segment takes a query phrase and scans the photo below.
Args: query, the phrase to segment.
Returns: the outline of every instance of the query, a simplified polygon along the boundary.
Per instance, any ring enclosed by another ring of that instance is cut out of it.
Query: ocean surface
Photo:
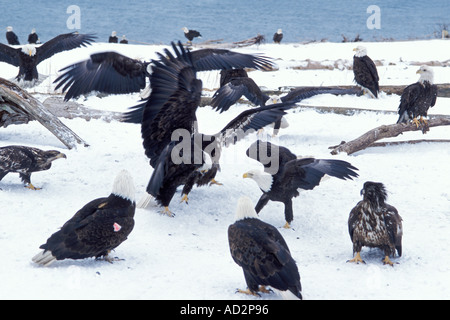
[[[450,0],[367,1],[363,0],[321,1],[281,0],[206,0],[184,1],[180,0],[150,1],[65,0],[61,1],[45,0],[20,0],[14,1],[0,0],[2,11],[0,26],[6,31],[6,26],[12,26],[19,37],[21,44],[26,42],[29,33],[34,27],[42,42],[46,41],[59,34],[74,31],[82,33],[96,33],[99,42],[106,41],[113,30],[117,32],[118,36],[126,35],[130,43],[157,44],[167,44],[175,40],[186,41],[181,28],[185,26],[200,31],[203,37],[193,41],[198,42],[221,39],[225,42],[233,42],[248,39],[259,34],[266,36],[266,42],[272,42],[272,37],[278,28],[282,28],[284,35],[283,42],[292,43],[327,40],[333,42],[341,42],[345,37],[352,41],[357,35],[365,41],[424,39],[435,38],[442,25],[450,26]],[[6,44],[6,38],[2,35],[0,41]]]

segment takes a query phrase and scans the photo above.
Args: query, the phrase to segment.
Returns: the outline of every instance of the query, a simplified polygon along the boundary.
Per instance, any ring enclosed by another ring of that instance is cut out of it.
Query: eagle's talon
[[[361,257],[359,251],[354,258],[346,261],[348,263],[350,262],[358,264],[361,263],[366,264],[366,263]]]
[[[32,183],[28,183],[30,184],[25,185],[25,188],[27,188],[31,190],[41,190],[42,188],[35,187]]]
[[[166,215],[170,217],[174,217],[175,215],[174,213],[170,211],[168,207],[166,206],[162,212],[162,214]]]
[[[188,204],[188,195],[186,194],[184,194],[180,202],[186,202],[184,203]]]

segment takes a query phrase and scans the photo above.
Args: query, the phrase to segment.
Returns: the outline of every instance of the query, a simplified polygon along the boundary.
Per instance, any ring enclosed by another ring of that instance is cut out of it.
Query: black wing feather
[[[20,50],[22,49],[16,49],[7,45],[0,43],[0,61],[19,67],[20,65]]]
[[[191,51],[194,66],[197,71],[217,70],[224,69],[234,69],[251,68],[263,70],[273,70],[273,64],[269,58],[264,56],[245,54],[240,53],[224,49],[199,49],[201,50]]]
[[[64,99],[66,100],[94,91],[119,94],[124,93],[139,92],[139,90],[144,89],[146,84],[147,68],[148,63],[143,62],[136,60],[115,52],[103,52],[92,54],[89,59],[66,67],[60,70],[65,72],[53,82],[57,83],[55,90],[63,86],[63,93],[68,89]]]
[[[248,134],[258,130],[276,121],[286,114],[286,110],[290,109],[296,104],[288,103],[281,103],[277,104],[274,104],[252,109],[246,110],[242,112],[225,126],[216,136],[219,136],[221,140],[226,145],[229,143],[235,143]]]
[[[346,161],[332,159],[332,160],[308,158],[303,158],[290,161],[285,165],[281,177],[285,183],[295,189],[299,188],[307,190],[311,190],[318,185],[325,174],[334,177],[345,180],[346,179],[352,179],[352,177],[358,177],[358,174],[353,170],[359,170]]]
[[[245,96],[249,101],[258,106],[264,106],[269,97],[263,93],[253,79],[246,77],[240,77],[238,78],[234,78],[217,90],[212,99],[211,104],[212,107],[221,112],[226,111],[242,97],[240,96]]]
[[[88,44],[92,43],[96,37],[92,34],[81,34],[74,32],[59,35],[48,41],[36,48],[36,64],[38,64],[44,60],[49,58],[55,54],[64,51],[69,50],[83,46],[84,47]]]

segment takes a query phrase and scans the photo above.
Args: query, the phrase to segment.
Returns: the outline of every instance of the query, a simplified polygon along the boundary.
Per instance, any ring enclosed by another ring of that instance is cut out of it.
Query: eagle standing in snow
[[[74,33],[61,34],[39,46],[28,44],[18,48],[14,48],[0,43],[0,61],[19,67],[19,72],[15,79],[18,81],[22,80],[27,81],[34,81],[38,79],[37,65],[47,59],[60,52],[73,49],[91,43],[95,37],[90,34],[80,34],[73,32]]]
[[[371,95],[372,97],[377,98],[379,90],[379,78],[376,66],[372,59],[367,55],[367,49],[362,46],[358,46],[352,50],[356,52],[353,58],[353,66],[354,78],[355,82]]]
[[[433,78],[434,74],[432,69],[426,65],[422,65],[416,73],[420,75],[418,82],[412,84],[406,87],[402,93],[398,110],[399,118],[397,123],[406,123],[411,120],[419,127],[422,122],[426,126],[426,121],[422,118],[427,116],[428,109],[436,104],[438,87],[433,82]],[[420,119],[416,119],[419,117],[420,115]],[[425,126],[424,130],[426,130]]]
[[[282,39],[283,39],[283,34],[282,29],[278,29],[276,33],[273,35],[273,39],[274,43],[280,44]]]
[[[108,257],[109,252],[117,247],[126,240],[133,229],[134,225],[135,203],[135,191],[132,177],[127,170],[122,170],[115,179],[111,194],[107,197],[95,199],[88,203],[83,207],[55,233],[48,239],[46,243],[39,247],[43,250],[32,258],[34,262],[41,265],[48,266],[56,260],[71,259],[82,259],[92,257],[100,258],[104,257],[106,261],[113,262],[113,258]]]
[[[182,29],[186,38],[188,39],[188,43],[191,43],[194,38],[198,37],[202,37],[203,36],[199,32],[195,30],[191,30],[186,27],[183,27]]]
[[[299,158],[288,149],[268,142],[257,140],[247,150],[246,155],[264,165],[264,171],[256,170],[251,170],[243,175],[244,178],[252,178],[258,185],[263,193],[258,202],[255,209],[258,214],[270,200],[284,203],[284,211],[286,223],[284,227],[289,228],[293,218],[293,209],[292,198],[299,196],[299,190],[311,190],[320,184],[322,178],[326,175],[332,176],[341,179],[351,179],[359,175],[353,170],[358,170],[349,163],[341,160],[330,160],[310,158]]]
[[[403,231],[402,224],[402,220],[396,208],[386,203],[387,193],[384,185],[381,183],[366,181],[361,192],[363,199],[351,210],[348,221],[349,234],[353,244],[353,253],[357,256],[346,262],[365,263],[359,255],[363,246],[372,247],[377,247],[383,250],[385,255],[383,263],[393,266],[393,262],[389,258],[389,256],[394,256],[396,251],[400,257],[402,254],[402,237]]]
[[[66,155],[58,151],[54,150],[44,151],[37,148],[22,146],[7,146],[3,147],[0,147],[0,181],[9,173],[19,173],[20,177],[28,189],[36,190],[41,189],[35,187],[31,182],[31,174],[34,172],[42,171],[50,169],[53,161],[60,158],[66,158]]]
[[[228,227],[228,236],[230,251],[233,259],[243,270],[248,289],[237,291],[246,294],[259,295],[258,292],[269,292],[264,286],[269,286],[279,291],[283,298],[290,298],[302,299],[301,289],[300,276],[297,266],[284,239],[278,230],[271,225],[260,220],[253,207],[252,201],[247,197],[241,197],[238,201],[237,209],[235,215],[236,221]]]

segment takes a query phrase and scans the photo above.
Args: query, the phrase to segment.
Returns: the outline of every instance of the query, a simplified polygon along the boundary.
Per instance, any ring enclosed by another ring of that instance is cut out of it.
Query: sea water
[[[283,42],[290,43],[313,41],[323,41],[342,42],[345,36],[349,41],[358,36],[365,41],[423,39],[440,37],[440,31],[443,25],[450,25],[450,0],[410,0],[406,1],[378,0],[305,1],[301,0],[197,0],[193,1],[173,0],[160,1],[152,0],[126,1],[94,0],[23,0],[11,1],[1,0],[2,14],[0,18],[0,27],[12,26],[22,44],[26,43],[27,37],[33,27],[43,43],[59,34],[75,31],[82,33],[96,33],[99,41],[107,41],[112,31],[116,31],[119,38],[125,34],[130,43],[165,44],[178,40],[186,41],[181,28],[185,26],[200,31],[203,37],[193,41],[220,40],[230,42],[245,40],[260,34],[265,36],[267,42],[272,42],[272,37],[278,28],[282,28],[284,35]],[[6,43],[5,36],[0,36],[0,42]]]

